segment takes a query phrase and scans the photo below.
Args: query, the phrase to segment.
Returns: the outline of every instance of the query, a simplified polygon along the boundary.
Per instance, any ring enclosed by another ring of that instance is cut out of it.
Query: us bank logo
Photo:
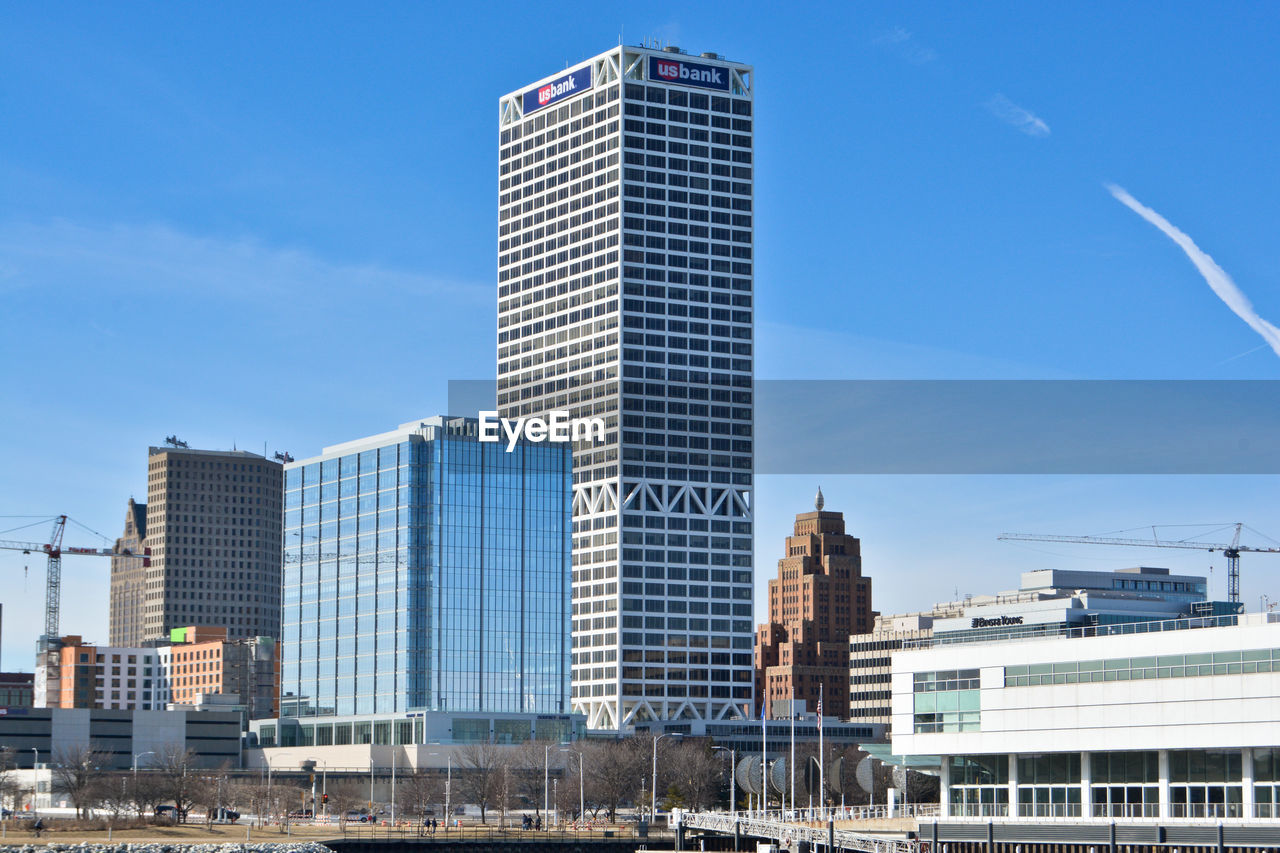
[[[649,75],[651,80],[663,81],[687,86],[729,91],[729,70],[722,67],[656,57],[650,57]]]
[[[547,106],[574,95],[590,90],[592,85],[591,66],[586,66],[521,94],[524,115],[528,115]]]

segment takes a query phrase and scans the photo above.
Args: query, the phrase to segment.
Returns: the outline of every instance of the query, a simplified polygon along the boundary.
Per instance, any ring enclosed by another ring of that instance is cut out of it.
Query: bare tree
[[[369,789],[367,784],[351,780],[345,780],[329,783],[330,813],[344,815],[351,811],[366,812],[369,804]],[[413,776],[400,778],[407,781],[410,786],[414,785]]]
[[[100,791],[96,783],[101,769],[107,762],[109,756],[89,745],[59,747],[53,752],[52,787],[55,792],[66,794],[71,800],[78,818],[88,817]]]
[[[16,780],[14,772],[17,764],[15,750],[11,746],[0,747],[0,807],[10,806],[16,813],[24,788]]]
[[[544,789],[546,751],[544,742],[527,741],[508,752],[512,777],[511,781],[514,794],[528,803],[528,807],[535,808],[541,813],[545,799]]]
[[[594,743],[586,747],[586,787],[590,801],[596,804],[596,808],[605,810],[610,821],[616,819],[618,809],[625,802],[633,802],[637,799],[642,779],[647,781],[649,776],[648,755],[636,737],[623,740]]]
[[[205,799],[207,785],[196,765],[196,753],[180,744],[173,744],[160,748],[155,757],[153,774],[159,785],[160,799],[173,800],[179,822],[185,822],[188,814],[197,801]]]
[[[497,802],[501,792],[500,785],[505,758],[501,748],[491,743],[469,743],[455,753],[459,766],[463,771],[458,781],[459,790],[464,800],[475,804],[480,808],[482,824],[486,822],[487,811]]]
[[[400,814],[413,816],[419,821],[433,811],[433,805],[443,800],[443,781],[437,773],[419,768],[413,772],[399,777],[397,791],[397,806]],[[344,812],[349,806],[343,805]],[[331,793],[331,801],[335,797]]]
[[[128,781],[128,788],[130,795],[132,810],[138,815],[146,815],[154,812],[154,807],[167,798],[167,789],[165,781],[152,772],[145,771],[131,775]]]
[[[134,799],[129,780],[128,774],[121,773],[107,774],[103,773],[96,776],[93,783],[94,791],[93,799],[96,805],[106,808],[110,813],[112,820],[116,820],[133,810]]]
[[[668,794],[665,798],[668,806],[677,805],[696,811],[707,809],[719,800],[721,786],[724,780],[723,761],[711,751],[709,741],[686,741],[673,750],[665,770]]]

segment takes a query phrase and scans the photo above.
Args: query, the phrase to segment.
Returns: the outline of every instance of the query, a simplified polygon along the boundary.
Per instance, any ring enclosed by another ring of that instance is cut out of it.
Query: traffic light
[[[328,800],[328,796],[327,793],[323,793],[325,794],[322,794],[322,804],[327,804]]]

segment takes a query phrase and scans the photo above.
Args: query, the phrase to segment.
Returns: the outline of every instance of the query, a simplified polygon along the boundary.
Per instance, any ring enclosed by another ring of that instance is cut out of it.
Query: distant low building
[[[993,819],[1045,822],[1051,818],[1098,822],[1104,847],[1106,826],[1119,818],[1170,821],[1276,820],[1280,810],[1280,614],[1259,613],[1117,624],[1092,635],[1002,637],[975,644],[943,644],[903,651],[894,656],[892,757],[941,776],[941,819],[973,821],[981,826]]]
[[[191,626],[171,630],[171,643],[159,648],[163,685],[169,704],[217,706],[231,700],[213,700],[211,696],[235,697],[234,702],[243,705],[247,720],[276,717],[280,670],[279,645],[271,636],[228,640],[226,629]]]
[[[89,747],[101,755],[103,769],[125,770],[133,766],[134,756],[140,756],[140,766],[145,768],[172,750],[192,750],[198,767],[239,766],[241,753],[241,720],[239,714],[232,713],[156,710],[128,710],[73,708],[9,708],[0,717],[0,743],[12,748],[18,768],[31,768],[36,758],[42,764],[58,760],[58,755]]]
[[[36,708],[144,710],[164,709],[167,699],[160,687],[159,657],[156,648],[101,646],[84,642],[80,635],[69,635],[47,640],[45,651],[37,656],[34,704]]]
[[[9,672],[0,674],[0,707],[10,708],[34,707],[34,673]]]
[[[194,709],[236,710],[244,720],[275,717],[279,682],[279,644],[270,636],[227,640],[226,628],[191,626],[172,630],[168,641],[137,647],[96,646],[73,634],[51,641],[57,652],[56,673],[47,674],[49,655],[38,655],[33,703],[35,707],[131,710],[155,710],[178,706]]]
[[[1207,588],[1204,576],[1174,575],[1166,568],[1134,567],[1111,571],[1075,571],[1048,569],[1023,572],[1019,589],[936,604],[931,611],[878,617],[871,632],[848,637],[850,720],[890,724],[890,679],[892,654],[901,649],[937,645],[979,643],[995,639],[1046,636],[1076,636],[1107,632],[1111,626],[1194,617],[1210,617],[1238,613],[1238,605],[1204,600]]]

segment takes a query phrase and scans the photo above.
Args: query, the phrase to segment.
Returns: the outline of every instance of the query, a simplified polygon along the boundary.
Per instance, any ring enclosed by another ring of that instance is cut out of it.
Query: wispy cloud
[[[911,64],[922,65],[935,61],[938,57],[936,52],[931,48],[923,44],[909,31],[901,27],[895,27],[878,36],[873,42]]]
[[[0,226],[0,292],[42,287],[52,292],[93,292],[118,296],[124,294],[175,295],[286,304],[291,300],[344,299],[359,294],[398,292],[418,296],[442,297],[487,304],[492,298],[492,288],[374,264],[334,262],[307,250],[269,246],[251,238],[229,239],[194,235],[163,225],[84,226],[63,220],[45,224],[9,224]]]
[[[1038,116],[1015,103],[1002,93],[997,93],[985,105],[989,112],[997,118],[1025,134],[1034,137],[1044,137],[1050,135],[1051,131],[1047,123]]]
[[[1252,304],[1226,272],[1186,234],[1155,211],[1139,202],[1123,188],[1113,184],[1107,184],[1106,188],[1119,201],[1158,229],[1177,244],[1185,253],[1217,296],[1238,316],[1261,336],[1276,354],[1280,356],[1280,328],[1265,320],[1257,314]]]

